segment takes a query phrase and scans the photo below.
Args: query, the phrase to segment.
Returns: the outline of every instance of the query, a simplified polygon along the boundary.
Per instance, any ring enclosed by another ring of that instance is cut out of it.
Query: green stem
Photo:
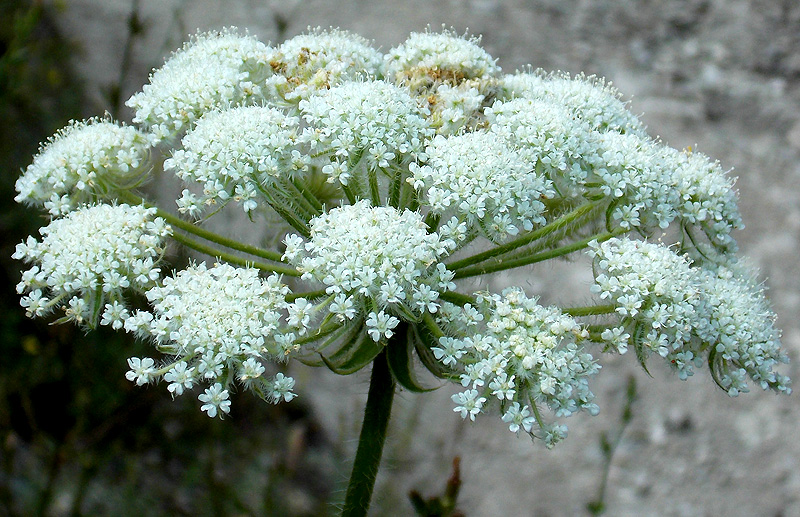
[[[292,182],[295,187],[305,198],[314,208],[317,214],[322,213],[323,208],[323,204],[317,197],[308,187],[305,183],[301,183],[299,180],[295,179]]]
[[[300,219],[291,209],[281,204],[279,200],[274,199],[274,197],[262,189],[267,197],[267,201],[271,208],[287,222],[291,226],[303,236],[310,239],[310,230],[305,222]]]
[[[298,208],[304,211],[302,215],[304,220],[309,220],[320,213],[313,204],[309,201],[304,193],[296,184],[296,183],[288,178],[283,178],[281,182],[282,190],[280,190],[280,194],[284,197],[288,205],[289,199]]]
[[[566,255],[585,248],[593,241],[602,242],[629,230],[618,229],[611,232],[591,236],[573,243],[541,253],[516,259],[508,260],[496,259],[494,263],[463,268],[455,271],[455,278],[463,278],[488,274],[520,267]]]
[[[357,197],[353,190],[351,186],[343,184],[342,185],[342,189],[346,196],[350,205],[354,205],[357,201]]]
[[[463,307],[465,305],[469,304],[473,305],[473,306],[477,304],[476,297],[456,292],[444,292],[439,295],[440,299]]]
[[[455,270],[474,265],[489,259],[515,250],[532,242],[559,230],[586,214],[590,212],[597,207],[597,203],[587,203],[564,215],[542,227],[507,243],[477,254],[452,263],[448,265],[448,269],[455,271]]]
[[[229,263],[239,265],[245,267],[251,267],[266,271],[297,277],[301,276],[301,273],[295,269],[288,266],[269,264],[250,260],[219,250],[196,241],[184,235],[177,232],[173,232],[172,236],[175,240],[188,247],[202,253],[225,261]]]
[[[392,178],[389,191],[389,205],[399,209],[400,207],[401,192],[402,186],[402,174],[403,170],[399,167],[396,167],[394,176]]]
[[[364,417],[355,459],[341,515],[345,517],[366,516],[380,463],[389,421],[395,388],[395,382],[391,375],[384,350],[374,360]],[[392,345],[391,340],[406,339],[405,331],[394,334],[387,347]]]
[[[581,307],[570,307],[561,309],[563,313],[567,314],[574,317],[588,316],[610,314],[615,312],[617,306],[613,304]]]
[[[285,300],[288,302],[292,302],[300,298],[305,298],[309,300],[319,298],[326,295],[327,293],[325,289],[321,289],[319,290],[302,293],[293,293],[286,295]]]
[[[243,252],[251,255],[278,262],[282,261],[281,254],[236,241],[204,229],[197,226],[163,210],[158,208],[132,193],[127,191],[124,191],[119,193],[122,199],[132,204],[143,205],[148,208],[157,208],[157,215],[173,226],[204,239],[228,248]]]
[[[431,314],[426,311],[423,315],[423,322],[431,333],[432,336],[437,340],[445,335],[443,331],[439,327],[434,318]]]
[[[370,194],[372,203],[374,207],[381,206],[380,192],[379,189],[377,176],[377,172],[376,168],[368,167],[368,181],[370,189]]]

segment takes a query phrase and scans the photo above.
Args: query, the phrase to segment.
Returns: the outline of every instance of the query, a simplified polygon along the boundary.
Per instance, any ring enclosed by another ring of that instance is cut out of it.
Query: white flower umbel
[[[331,310],[350,319],[358,313],[368,313],[367,325],[374,340],[391,337],[391,330],[400,322],[395,316],[408,320],[425,311],[436,312],[439,293],[453,289],[451,273],[439,262],[455,245],[452,240],[441,240],[436,233],[428,233],[426,225],[418,213],[407,210],[401,212],[391,207],[372,207],[368,201],[362,200],[355,204],[334,209],[310,221],[311,236],[307,243],[295,235],[287,237],[286,257],[302,271],[304,279],[314,279],[326,285],[327,294],[344,295],[337,298]]]
[[[788,363],[788,357],[781,350],[780,331],[774,327],[776,316],[766,299],[763,288],[756,281],[753,273],[742,266],[735,265],[731,268],[719,267],[698,270],[699,282],[703,298],[701,314],[705,323],[698,330],[698,336],[709,345],[709,362],[716,381],[732,396],[749,391],[746,381],[747,376],[763,389],[771,389],[778,392],[791,393],[789,377],[773,372],[773,367],[781,363]]]
[[[662,160],[666,168],[673,171],[671,185],[678,198],[674,209],[677,217],[684,223],[684,228],[699,227],[705,234],[712,245],[727,253],[736,253],[737,245],[731,234],[733,230],[745,228],[738,207],[738,202],[733,179],[726,175],[719,163],[702,154],[690,150],[680,151],[664,147]]]
[[[483,317],[477,322],[471,306],[458,310],[443,311],[440,317],[442,324],[457,333],[459,328],[463,337],[441,337],[438,347],[432,349],[436,357],[446,365],[455,365],[465,391],[453,396],[455,411],[472,420],[490,404],[499,406],[503,421],[507,422],[512,432],[524,431],[543,439],[551,447],[556,441],[551,432],[557,426],[544,420],[537,405],[545,405],[559,417],[566,417],[582,409],[594,415],[599,411],[587,380],[600,369],[591,356],[578,345],[589,335],[572,317],[562,314],[558,308],[538,305],[536,298],[528,298],[520,288],[508,288],[500,295],[483,293],[478,296],[478,310]]]
[[[161,68],[154,71],[150,77],[150,83],[144,86],[142,91],[132,96],[125,104],[136,112],[133,121],[147,128],[156,140],[163,140],[191,126],[202,114],[215,109],[229,106],[260,102],[263,98],[263,82],[273,73],[268,63],[275,51],[248,34],[241,35],[234,30],[217,31],[199,33],[169,58]]]
[[[18,194],[14,201],[45,207],[53,216],[63,215],[81,204],[107,199],[114,199],[115,190],[131,188],[142,180],[149,152],[147,138],[134,127],[117,124],[109,120],[93,118],[85,121],[72,122],[53,136],[44,144],[15,185]]]
[[[586,194],[585,182],[596,156],[600,151],[599,135],[586,124],[572,114],[567,107],[552,102],[522,98],[504,102],[498,101],[484,110],[491,132],[504,140],[524,157],[538,173],[550,179],[554,184],[556,192],[567,199]]]
[[[285,330],[280,320],[290,305],[284,300],[289,291],[276,274],[261,280],[256,269],[234,267],[227,264],[217,264],[209,270],[203,262],[179,272],[173,277],[166,278],[161,286],[154,287],[145,294],[153,308],[153,312],[137,311],[127,320],[125,329],[145,338],[152,338],[160,351],[175,358],[152,375],[151,380],[162,379],[170,383],[167,389],[177,396],[197,383],[211,382],[227,388],[236,380],[265,400],[276,402],[274,381],[267,376],[261,363],[268,361],[285,361],[295,348],[290,340],[278,338]]]
[[[325,90],[347,81],[368,79],[382,76],[383,55],[371,46],[370,42],[361,36],[337,29],[324,30],[317,28],[288,40],[281,44],[270,61],[270,66],[276,73],[267,82],[272,101],[283,99],[291,103],[307,97],[319,90]]]
[[[179,178],[188,184],[195,182],[203,185],[202,196],[190,196],[186,194],[179,203],[180,210],[197,216],[205,206],[223,205],[230,200],[236,200],[245,212],[249,212],[264,204],[264,189],[293,177],[307,168],[309,158],[295,148],[299,123],[299,118],[288,116],[276,109],[259,106],[245,106],[222,111],[215,111],[205,114],[182,139],[183,149],[176,150],[164,164],[165,170],[173,170]]]
[[[433,134],[424,115],[407,91],[391,84],[382,81],[348,82],[320,93],[300,102],[300,109],[309,126],[302,137],[315,154],[329,156],[331,161],[322,171],[346,186],[352,177],[358,175],[358,165],[363,162],[368,170],[397,168],[413,160],[423,151],[425,139]]]
[[[500,81],[500,92],[497,96],[502,100],[520,98],[547,101],[564,107],[572,114],[595,130],[637,134],[641,136],[646,136],[645,128],[640,120],[627,109],[627,104],[620,99],[621,95],[612,85],[601,78],[581,74],[573,77],[563,73],[549,74],[539,70],[532,72],[520,72],[502,77]]]
[[[498,75],[500,70],[495,61],[480,45],[480,38],[471,38],[461,37],[447,30],[440,33],[412,33],[404,43],[390,50],[386,57],[385,74],[387,78],[407,87],[414,93],[424,89],[435,89],[441,84],[457,85],[469,80],[488,79]],[[482,84],[478,80],[474,84]]]
[[[691,266],[687,258],[662,245],[624,239],[612,239],[601,244],[593,244],[591,253],[594,257],[595,283],[592,289],[600,298],[611,302],[620,318],[616,325],[611,325],[600,337],[623,353],[630,343],[643,363],[652,351],[667,359],[683,380],[692,375],[695,367],[707,363],[711,365],[714,379],[732,395],[747,391],[746,377],[750,377],[765,390],[790,391],[788,378],[772,371],[773,366],[788,360],[780,349],[779,333],[774,326],[775,316],[767,303],[762,290],[752,278],[752,274],[741,266]]]
[[[42,241],[29,236],[26,242],[18,244],[13,257],[35,265],[24,273],[16,289],[20,293],[29,293],[20,300],[30,316],[41,316],[58,307],[65,311],[65,319],[94,328],[98,323],[120,329],[128,315],[123,304],[123,292],[129,288],[141,292],[153,287],[160,274],[158,264],[164,251],[164,239],[171,231],[162,218],[154,217],[156,210],[137,206],[101,204],[78,209],[40,229]]]
[[[545,223],[544,213],[545,206],[540,199],[553,196],[549,180],[535,172],[532,165],[520,154],[495,135],[478,131],[450,137],[437,136],[426,149],[427,161],[424,165],[411,164],[412,177],[408,180],[417,189],[425,193],[426,202],[434,213],[440,214],[453,213],[471,229],[478,229],[491,239],[499,241]]]

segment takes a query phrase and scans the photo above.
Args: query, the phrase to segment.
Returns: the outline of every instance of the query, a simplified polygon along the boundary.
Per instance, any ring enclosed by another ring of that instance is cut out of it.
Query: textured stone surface
[[[70,0],[59,16],[64,31],[82,44],[83,52],[75,61],[87,81],[99,114],[109,106],[103,92],[120,80],[123,100],[143,85],[148,72],[197,28],[245,27],[265,41],[290,37],[310,26],[338,26],[371,38],[385,50],[403,41],[409,32],[444,25],[482,35],[485,47],[507,72],[523,65],[602,75],[615,82],[654,134],[675,147],[695,146],[736,171],[746,229],[737,235],[743,253],[760,267],[784,333],[784,345],[793,361],[787,373],[800,379],[800,259],[800,4],[793,0],[675,0],[659,2],[600,0],[467,0],[231,1],[141,0],[137,5],[146,31],[133,42],[129,69],[120,71],[132,3],[128,0]],[[415,487],[429,494],[443,489],[453,456],[462,456],[462,509],[470,516],[514,515],[551,516],[581,514],[596,492],[602,469],[598,433],[617,429],[628,374],[637,377],[640,396],[611,468],[607,498],[609,515],[800,515],[800,446],[795,436],[799,416],[797,396],[781,397],[755,391],[733,400],[714,387],[705,368],[683,383],[654,361],[650,380],[630,356],[604,358],[595,386],[602,415],[570,419],[570,438],[551,452],[511,434],[498,418],[487,416],[467,425],[452,411],[449,387],[422,396],[403,392],[398,399],[374,502],[374,515],[410,514],[405,492]],[[295,368],[301,395],[311,400],[331,437],[353,449],[367,387],[367,377],[339,378],[326,372]],[[589,273],[561,265],[543,266],[513,280],[548,301],[559,302],[565,292],[588,292]]]

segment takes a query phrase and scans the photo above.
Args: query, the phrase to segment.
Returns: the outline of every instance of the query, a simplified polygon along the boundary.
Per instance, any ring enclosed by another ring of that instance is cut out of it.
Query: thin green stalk
[[[174,231],[172,236],[175,240],[188,247],[197,251],[213,257],[218,258],[227,262],[245,267],[251,267],[270,272],[298,277],[302,274],[295,269],[288,266],[276,265],[253,261],[219,250],[196,241],[184,235]]]
[[[297,345],[309,343],[313,342],[334,332],[344,327],[345,323],[343,322],[336,322],[331,324],[321,326],[317,331],[312,334],[295,340],[294,343]]]
[[[581,307],[575,307],[563,308],[562,312],[571,316],[575,317],[599,315],[610,314],[615,312],[617,306],[613,304]]]
[[[388,426],[395,389],[395,382],[390,372],[384,350],[374,359],[367,401],[358,446],[342,512],[342,517],[361,517],[367,515],[377,473],[379,468]],[[392,345],[392,340],[406,340],[406,332],[398,332],[392,336],[387,348]]]
[[[157,215],[162,218],[171,225],[201,238],[228,248],[239,251],[262,258],[278,262],[282,262],[282,257],[279,253],[242,243],[204,229],[184,220],[149,203],[132,193],[126,191],[120,193],[120,197],[131,204],[142,205],[149,208],[157,208]]]
[[[400,204],[402,185],[402,170],[400,167],[396,167],[394,176],[392,178],[389,191],[389,205],[394,207],[400,209]]]
[[[455,278],[463,278],[488,274],[524,266],[567,255],[585,248],[593,241],[602,242],[627,231],[618,229],[611,232],[591,236],[576,242],[538,254],[511,260],[495,259],[494,263],[472,266],[455,271]]]
[[[357,197],[352,189],[349,185],[342,184],[342,189],[346,196],[350,205],[354,205],[357,201]]]
[[[456,292],[444,292],[439,295],[440,299],[463,307],[463,306],[467,304],[476,305],[477,302],[475,297],[468,295]]]
[[[287,204],[293,203],[298,208],[302,210],[302,215],[304,220],[308,220],[320,214],[320,212],[295,183],[295,182],[287,178],[282,178],[281,183],[282,188],[277,190],[284,199]]]
[[[370,189],[370,193],[371,199],[373,206],[381,206],[381,201],[376,168],[368,167],[368,181]]]
[[[323,209],[323,204],[317,197],[308,187],[306,184],[300,183],[300,181],[296,179],[292,180],[292,182],[295,187],[305,198],[314,208],[317,214],[321,213]]]
[[[560,217],[548,224],[536,230],[522,236],[507,243],[469,257],[459,260],[448,265],[448,269],[454,271],[465,267],[474,265],[489,259],[515,250],[563,228],[591,211],[599,205],[596,203],[587,203]]]
[[[268,199],[268,202],[275,212],[279,214],[284,220],[304,237],[309,238],[310,236],[310,230],[305,222],[300,219],[288,208],[275,201],[274,199]]]
[[[440,329],[438,325],[432,315],[426,311],[423,315],[423,322],[431,333],[432,336],[438,340],[440,338],[445,336],[444,332]]]
[[[285,300],[288,302],[293,302],[299,298],[314,299],[319,298],[326,295],[327,293],[325,289],[321,289],[319,290],[302,293],[293,293],[286,295]]]

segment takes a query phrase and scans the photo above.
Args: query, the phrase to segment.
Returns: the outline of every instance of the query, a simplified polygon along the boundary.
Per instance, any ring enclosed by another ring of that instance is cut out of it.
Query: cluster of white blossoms
[[[578,75],[573,78],[564,73],[550,74],[541,71],[533,71],[504,76],[501,80],[497,100],[505,101],[519,98],[543,101],[564,107],[578,119],[589,126],[593,130],[635,134],[639,136],[646,136],[645,128],[637,116],[627,109],[626,103],[620,100],[620,94],[611,84],[593,76]]]
[[[762,288],[738,260],[733,231],[743,226],[733,181],[717,162],[690,150],[676,150],[651,137],[612,85],[598,78],[528,70],[506,75],[477,39],[449,31],[412,33],[405,42],[382,53],[362,37],[339,29],[314,29],[272,47],[235,28],[197,34],[163,64],[126,104],[135,111],[131,127],[100,118],[72,123],[46,143],[17,183],[18,201],[47,209],[54,219],[41,231],[44,239],[21,243],[13,257],[32,263],[18,287],[27,314],[38,317],[62,307],[65,321],[122,328],[153,343],[169,359],[130,358],[127,377],[139,385],[162,380],[174,396],[204,385],[200,408],[212,417],[231,412],[231,390],[241,387],[272,403],[293,398],[294,381],[276,364],[289,358],[348,374],[381,359],[401,388],[426,390],[414,368],[424,367],[438,378],[461,383],[455,410],[468,419],[494,408],[513,432],[524,431],[552,446],[567,434],[558,419],[582,411],[597,413],[588,381],[599,369],[590,347],[621,353],[632,347],[642,364],[654,353],[664,357],[685,378],[705,362],[716,382],[731,395],[747,390],[747,382],[788,394],[790,380],[773,370],[786,359]],[[520,288],[469,295],[481,286],[456,284],[460,279],[507,271],[588,249],[594,258],[595,286],[589,307],[544,307]],[[199,226],[228,205],[240,207],[253,223],[266,221],[275,250],[242,243]],[[145,206],[139,188],[161,167],[184,183],[175,215]],[[160,262],[168,235],[184,246],[216,259],[213,268],[199,262],[162,279]],[[653,235],[680,241],[670,246],[646,242]],[[126,288],[145,295],[124,299]],[[641,241],[618,237],[639,234]]]
[[[774,316],[766,301],[763,291],[741,265],[723,266],[695,266],[684,256],[663,245],[625,239],[611,239],[601,244],[593,243],[591,251],[595,267],[595,284],[592,289],[602,299],[612,302],[619,317],[619,323],[604,330],[600,337],[623,354],[631,344],[642,362],[653,352],[658,353],[677,369],[682,380],[692,375],[695,366],[710,364],[714,378],[732,396],[748,391],[746,380],[748,376],[765,390],[790,391],[788,378],[773,371],[775,365],[789,360],[780,350],[779,332],[774,326]]]
[[[374,341],[389,338],[400,321],[397,316],[405,320],[418,320],[422,312],[436,313],[440,292],[451,290],[456,286],[451,282],[453,274],[439,260],[447,255],[456,245],[452,239],[441,239],[437,233],[428,233],[426,225],[418,213],[407,210],[401,212],[392,207],[372,207],[368,201],[362,200],[355,204],[333,209],[311,221],[311,237],[306,243],[297,234],[286,237],[285,257],[303,272],[303,279],[314,279],[326,285],[326,293],[335,296],[329,312],[350,320],[365,313],[367,330]]]
[[[262,83],[271,72],[268,63],[272,50],[251,35],[241,35],[231,30],[197,34],[150,76],[150,83],[144,86],[142,91],[132,96],[125,104],[135,111],[134,122],[140,124],[151,133],[154,140],[164,140],[189,127],[206,112],[232,105],[259,101],[263,98]]]
[[[198,217],[207,206],[223,205],[231,200],[237,201],[246,213],[257,208],[263,199],[262,190],[281,180],[286,176],[300,173],[308,168],[309,156],[300,154],[294,147],[298,136],[299,118],[286,115],[277,109],[260,106],[245,106],[222,111],[215,111],[205,114],[182,139],[182,149],[175,150],[170,158],[164,162],[164,169],[174,171],[177,176],[187,184],[201,184],[203,188],[202,194],[196,195],[186,188],[178,201],[179,211]]]
[[[281,99],[290,104],[305,98],[314,93],[325,90],[344,82],[369,79],[380,75],[383,67],[383,56],[363,37],[339,29],[323,30],[318,28],[290,39],[281,44],[270,58],[269,64],[275,74],[266,81],[272,99]]]
[[[202,408],[212,416],[230,411],[227,390],[221,391],[233,379],[265,400],[277,403],[281,400],[292,400],[294,381],[280,373],[273,378],[266,377],[264,362],[270,360],[285,361],[294,349],[295,334],[281,322],[283,314],[291,305],[284,300],[289,291],[276,274],[261,280],[258,270],[251,268],[238,268],[225,264],[215,264],[210,270],[202,263],[178,272],[175,276],[164,279],[163,284],[152,288],[145,294],[154,311],[136,311],[125,323],[125,329],[155,342],[157,349],[174,358],[159,368],[153,359],[130,358],[128,378],[140,385],[161,379],[169,383],[168,390],[176,396],[202,382],[213,383],[200,398],[206,405]]]
[[[445,214],[453,212],[460,221],[464,221],[470,230],[479,230],[492,240],[500,240],[546,222],[544,216],[545,206],[540,199],[554,196],[549,181],[531,169],[530,164],[517,152],[491,133],[477,131],[449,137],[436,136],[426,149],[427,159],[425,165],[411,164],[410,169],[413,175],[408,180],[416,189],[425,191],[426,203],[434,213]]]
[[[329,155],[332,161],[323,169],[326,174],[345,185],[349,183],[354,170],[362,160],[370,171],[403,165],[415,159],[421,152],[425,139],[431,135],[425,115],[406,91],[394,85],[382,81],[346,82],[300,102],[299,106],[305,121],[310,125],[303,134],[303,139],[315,154]]]
[[[447,83],[460,86],[463,82],[490,78],[499,75],[500,69],[495,60],[481,47],[479,38],[462,38],[445,29],[442,33],[412,33],[404,43],[390,50],[386,56],[385,74],[387,78],[407,87],[413,92]]]
[[[470,305],[460,308],[451,306],[441,312],[440,321],[458,337],[440,337],[438,347],[431,348],[435,357],[446,365],[461,372],[459,378],[464,391],[453,395],[455,411],[472,420],[491,403],[499,405],[504,420],[512,432],[523,431],[541,437],[549,448],[566,436],[567,427],[545,422],[536,404],[544,404],[559,417],[568,417],[581,409],[595,415],[599,410],[587,380],[600,369],[591,356],[578,345],[588,337],[588,333],[571,317],[562,313],[557,307],[541,307],[535,298],[528,298],[520,288],[514,287],[503,291],[502,295],[479,293],[477,309]]]
[[[128,316],[123,293],[127,288],[142,292],[152,287],[160,275],[159,263],[164,252],[164,240],[172,231],[160,217],[154,217],[156,210],[137,206],[101,204],[79,208],[63,217],[52,221],[40,230],[42,240],[38,241],[30,235],[25,243],[18,244],[13,257],[35,265],[23,273],[22,280],[17,286],[17,293],[29,293],[22,297],[21,303],[29,316],[42,316],[57,308],[64,309],[64,320],[95,327],[98,323],[120,329]]]
[[[601,200],[608,205],[606,225],[629,230],[634,228],[648,233],[666,228],[677,219],[685,232],[697,227],[706,235],[710,243],[724,252],[735,252],[735,243],[730,235],[732,230],[743,227],[732,182],[717,163],[698,153],[673,149],[634,131],[623,132],[612,130],[609,123],[603,131],[598,131],[582,120],[576,109],[570,110],[568,104],[556,104],[547,100],[520,97],[509,101],[497,101],[485,111],[492,132],[520,149],[520,153],[540,173],[551,181],[557,198],[573,204],[577,199]]]
[[[44,207],[54,216],[63,215],[83,204],[113,198],[114,190],[120,188],[129,188],[141,181],[149,151],[149,144],[145,134],[130,126],[121,126],[106,119],[91,119],[80,122],[72,122],[49,139],[40,149],[37,155],[16,183],[16,201]]]

